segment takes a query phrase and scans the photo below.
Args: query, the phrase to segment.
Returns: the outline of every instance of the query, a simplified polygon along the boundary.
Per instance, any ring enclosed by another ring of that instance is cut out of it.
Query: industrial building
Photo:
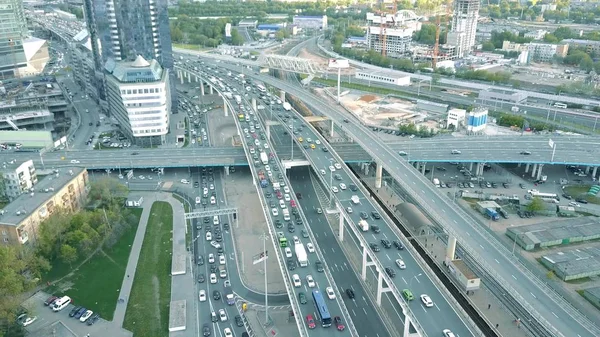
[[[487,124],[488,114],[488,108],[478,107],[469,112],[467,119],[467,132],[471,134],[475,134],[484,132],[486,128]]]
[[[451,126],[452,126],[454,130],[459,130],[466,125],[466,111],[465,109],[461,109],[453,108],[448,111],[447,122],[447,128],[451,128]]]
[[[401,86],[406,86],[410,85],[410,76],[400,75],[395,73],[383,71],[368,72],[362,71],[357,71],[355,76],[357,79],[376,82],[391,84]]]
[[[401,10],[394,14],[387,14],[383,16],[372,13],[368,13],[366,18],[368,25],[366,38],[367,48],[380,52],[384,51],[385,55],[393,57],[400,57],[406,55],[411,51],[412,37],[415,32],[421,29],[420,17],[416,15],[413,11]]]
[[[454,5],[452,19],[451,29],[448,33],[447,38],[447,44],[455,46],[456,57],[461,58],[467,56],[473,49],[475,45],[475,40],[477,27],[477,23],[479,16],[480,1],[476,0],[455,0]]]
[[[169,71],[161,67],[157,60],[147,61],[139,54],[134,62],[122,61],[115,63],[108,62],[106,69],[107,97],[112,114],[116,119],[123,134],[130,139],[132,143],[141,146],[153,146],[165,143],[165,137],[169,130],[169,123],[171,111],[171,99],[170,92]]]
[[[28,160],[23,162],[19,162],[15,160],[8,162],[4,162],[0,168],[0,174],[3,180],[5,197],[12,201],[24,193],[28,193],[33,186],[38,182],[36,171],[32,160]]]
[[[479,100],[485,100],[502,101],[512,103],[520,103],[526,100],[528,96],[525,92],[517,92],[505,90],[489,89],[487,90],[480,90],[478,96]]]
[[[293,24],[302,29],[311,29],[326,30],[328,25],[327,20],[327,15],[319,16],[302,16],[298,15],[293,17]]]
[[[562,251],[541,256],[540,261],[545,267],[554,272],[557,277],[564,281],[570,281],[572,280],[600,275],[600,248],[596,247],[584,247],[567,251]]]
[[[479,289],[481,284],[481,280],[476,275],[466,264],[463,260],[458,259],[454,259],[447,262],[446,264],[448,268],[450,273],[460,288],[464,291],[474,291]]]
[[[595,287],[587,288],[583,290],[583,297],[585,298],[597,308],[600,309],[600,285],[599,287]]]
[[[427,111],[432,113],[441,114],[446,114],[447,111],[449,106],[446,104],[434,102],[423,100],[419,99],[421,100],[417,100],[417,111],[421,110],[423,111]]]
[[[56,169],[52,174],[39,181],[30,193],[22,194],[7,205],[0,212],[0,242],[4,244],[24,244],[36,241],[40,224],[58,210],[73,212],[81,208],[85,203],[88,190],[88,174],[84,168],[76,167]]]
[[[563,219],[550,222],[524,226],[517,226],[508,228],[505,234],[525,250],[529,250],[592,240],[600,238],[600,217],[587,216],[585,217]]]

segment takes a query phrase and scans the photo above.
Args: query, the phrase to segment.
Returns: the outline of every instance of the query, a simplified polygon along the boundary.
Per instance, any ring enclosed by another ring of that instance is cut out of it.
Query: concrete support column
[[[256,112],[257,112],[257,102],[255,98],[253,98],[251,99],[252,107],[253,111]]]
[[[591,167],[589,166],[587,166],[585,170],[585,173],[588,174],[589,174]]]
[[[193,82],[191,80],[191,72],[190,74],[188,71],[187,76],[188,83],[189,83]]]
[[[469,166],[469,171],[472,172],[473,168],[473,164],[475,163],[471,162]]]
[[[595,178],[596,176],[598,167],[594,167],[592,171],[592,178]]]
[[[537,172],[537,175],[536,180],[540,180],[542,173],[542,171],[544,164],[539,164]]]
[[[209,91],[212,96],[214,94],[214,90],[213,86],[209,86]]]
[[[330,138],[333,138],[334,136],[334,124],[335,126],[333,119],[331,120],[330,133]]]
[[[376,301],[377,305],[381,307],[381,299],[383,291],[383,271],[378,270],[377,290],[376,297]]]
[[[177,70],[176,75],[176,76],[178,79],[182,77],[182,72],[181,70]]]
[[[363,248],[362,265],[361,275],[363,282],[366,278],[366,272],[368,264],[368,259],[367,248],[365,247],[361,247]],[[257,179],[252,179],[255,180]]]
[[[530,168],[530,163],[526,163],[525,172],[526,173],[528,173]]]
[[[229,109],[227,104],[227,100],[223,97],[223,101],[224,115],[226,118],[228,115],[228,109]]]
[[[182,72],[180,72],[180,77],[179,75],[180,83],[180,84],[184,84],[184,76]]]
[[[420,162],[413,162],[413,166],[418,170],[420,169]]]
[[[344,234],[344,219],[342,211],[338,209],[340,211],[339,215],[339,234],[338,236],[340,241],[343,242]]]
[[[197,76],[195,76],[195,81],[196,83],[199,82],[199,77]]]
[[[229,166],[224,166],[225,175],[228,176],[230,174],[230,170]]]
[[[455,237],[450,236],[448,240],[446,252],[446,261],[450,261],[454,259],[455,257],[456,245],[457,241]]]
[[[421,167],[420,167],[422,175],[423,174],[425,174],[426,167],[426,163],[421,163]]]
[[[538,164],[534,164],[533,167],[531,175],[532,179],[533,178],[535,177],[538,166]]]
[[[517,167],[521,167],[522,165],[522,163],[518,163]]]
[[[403,311],[404,315],[404,326],[403,337],[407,337],[410,336],[410,329],[411,323],[410,318],[407,313]]]
[[[205,95],[205,91],[204,82],[202,81],[200,81],[200,87],[201,95],[203,96]]]
[[[286,92],[284,90],[280,90],[280,99],[282,102],[283,103],[285,102],[285,98]]]
[[[382,169],[383,169],[381,164],[377,163],[376,168],[376,176],[375,187],[377,188],[381,188],[382,184]]]

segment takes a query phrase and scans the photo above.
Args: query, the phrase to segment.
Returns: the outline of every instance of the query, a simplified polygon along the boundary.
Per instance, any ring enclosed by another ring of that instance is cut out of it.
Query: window
[[[144,89],[144,93],[147,94],[149,93],[149,89],[145,88],[147,89]]]
[[[6,243],[10,240],[6,237],[4,239],[5,244]]]
[[[6,230],[2,230],[2,234],[3,236],[7,236],[7,234]]]
[[[131,90],[127,90],[127,94],[131,94]]]
[[[138,90],[137,89],[133,89],[133,94],[137,94],[138,92]]]

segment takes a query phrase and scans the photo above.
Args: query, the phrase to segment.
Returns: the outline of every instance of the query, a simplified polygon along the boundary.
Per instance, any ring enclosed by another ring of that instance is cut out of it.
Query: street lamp
[[[419,282],[420,284],[420,281],[418,281],[418,276],[419,278],[422,274],[423,273],[418,273],[420,274],[415,275],[410,279],[409,284],[409,289],[412,283],[413,279],[416,279],[418,283]]]
[[[268,287],[267,266],[267,258],[266,243],[269,238],[269,236],[265,233],[263,233],[260,237],[261,240],[263,240],[263,254],[265,254],[265,257],[263,261],[265,280],[264,278],[265,285],[264,283],[265,291],[265,323],[266,325],[269,321],[268,310]]]

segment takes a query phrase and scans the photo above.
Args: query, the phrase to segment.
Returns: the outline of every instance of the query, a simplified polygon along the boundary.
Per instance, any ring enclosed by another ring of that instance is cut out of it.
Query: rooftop
[[[468,279],[470,280],[478,278],[476,274],[466,265],[464,261],[459,259],[454,259],[456,260],[452,260],[452,264]]]
[[[77,167],[63,167],[54,171],[55,173],[46,177],[40,181],[34,187],[34,193],[23,194],[13,201],[4,207],[2,216],[0,214],[0,224],[16,226],[30,214],[50,199],[54,195],[55,191],[62,188],[82,172],[85,171],[85,168]]]
[[[587,216],[589,217],[568,218],[544,223],[522,226],[517,226],[507,229],[507,235],[510,237],[518,236],[521,241],[528,245],[533,245],[548,242],[559,242],[565,240],[576,238],[580,240],[600,235],[600,217]]]
[[[600,248],[596,247],[584,247],[567,251],[563,251],[542,256],[543,259],[553,265],[554,270],[559,271],[566,275],[575,275],[593,271],[600,271]]]
[[[133,61],[123,61],[115,62],[111,60],[106,63],[105,70],[114,76],[118,80],[125,83],[146,82],[150,82],[159,81],[163,75],[163,70],[159,63],[154,59],[149,62],[140,55]]]
[[[20,166],[24,163],[32,160],[22,161],[18,161],[15,159],[8,162],[3,162],[1,167],[0,165],[0,172],[4,173],[8,173],[13,172]]]

